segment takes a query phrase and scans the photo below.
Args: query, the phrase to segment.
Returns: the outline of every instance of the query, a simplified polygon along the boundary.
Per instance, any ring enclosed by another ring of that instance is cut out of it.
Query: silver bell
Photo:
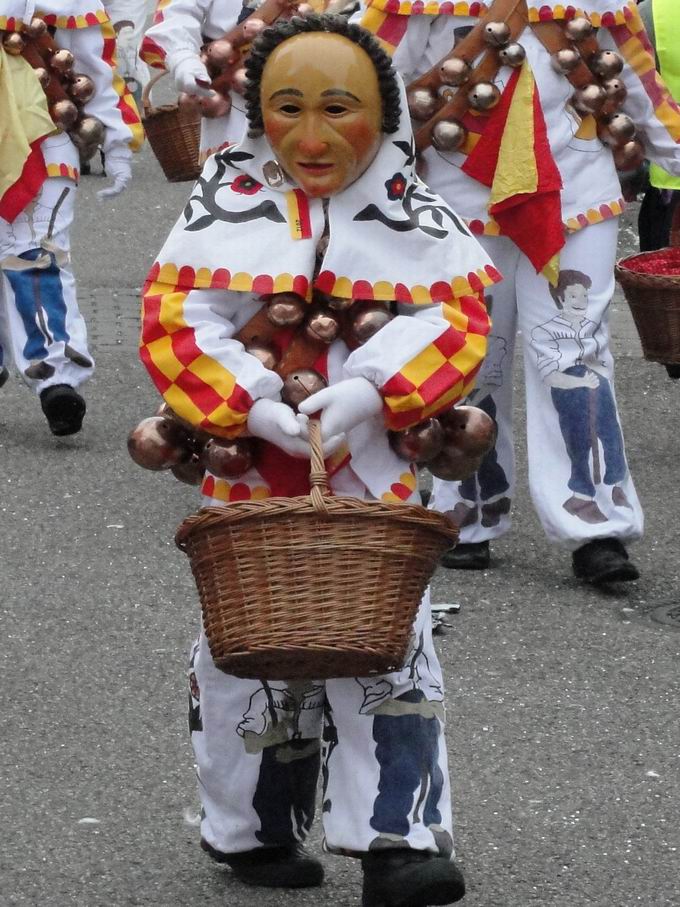
[[[492,109],[499,101],[501,94],[498,88],[493,83],[487,82],[481,82],[472,87],[468,93],[468,100],[471,107],[478,111],[484,111]]]
[[[467,131],[463,125],[455,120],[443,119],[436,123],[432,130],[432,144],[438,150],[444,152],[456,152],[464,143],[467,136]]]
[[[589,19],[583,16],[579,16],[572,19],[566,23],[565,30],[567,37],[573,42],[578,43],[586,40],[593,34],[594,28]]]
[[[526,52],[523,46],[517,42],[513,42],[508,44],[499,51],[499,57],[502,64],[513,68],[517,68],[522,65],[526,57]]]
[[[588,65],[593,73],[603,79],[608,79],[619,75],[622,71],[624,63],[623,58],[618,54],[610,50],[601,50],[593,55],[588,61]]]
[[[606,144],[612,147],[616,148],[620,147],[633,139],[636,132],[636,128],[632,119],[624,113],[616,113],[604,122],[599,132],[600,139]]]
[[[437,99],[433,92],[426,88],[419,88],[408,93],[408,102],[409,112],[412,118],[418,120],[427,120],[435,113],[437,106]]]
[[[591,114],[596,115],[600,112],[606,100],[606,94],[604,90],[600,85],[594,84],[590,84],[581,89],[577,90],[573,97],[573,104],[576,110],[583,115]]]
[[[468,80],[472,70],[469,64],[464,59],[453,57],[444,61],[439,70],[441,81],[446,85],[455,87],[463,84]]]
[[[563,48],[551,56],[551,65],[554,70],[562,75],[566,75],[574,70],[578,65],[581,59],[580,53],[574,48]]]
[[[498,48],[503,47],[509,42],[511,36],[510,29],[506,22],[498,21],[491,21],[484,26],[483,33],[483,40],[490,46]]]

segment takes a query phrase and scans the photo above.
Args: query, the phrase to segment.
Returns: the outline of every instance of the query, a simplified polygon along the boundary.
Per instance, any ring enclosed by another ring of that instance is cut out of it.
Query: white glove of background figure
[[[326,442],[337,436],[342,436],[358,425],[382,412],[383,406],[383,399],[373,384],[362,376],[345,380],[316,392],[299,405],[299,412],[308,416],[321,410],[321,432],[325,450]]]
[[[196,83],[200,81],[210,84],[211,80],[207,69],[198,56],[192,54],[172,64],[171,69],[176,88],[180,92],[184,92],[191,95],[210,96],[215,93],[208,87],[204,87]]]
[[[105,166],[107,175],[113,179],[112,185],[98,191],[97,196],[99,200],[115,197],[124,191],[131,179],[132,174],[131,169],[130,152],[126,149],[125,153],[116,150],[106,153]]]

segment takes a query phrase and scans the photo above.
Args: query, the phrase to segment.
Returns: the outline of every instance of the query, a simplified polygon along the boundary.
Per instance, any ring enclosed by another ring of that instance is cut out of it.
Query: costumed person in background
[[[403,88],[386,55],[366,31],[334,16],[307,16],[276,24],[255,40],[248,62],[248,137],[211,157],[144,286],[141,358],[175,417],[219,439],[253,437],[252,457],[237,480],[205,472],[201,488],[205,505],[309,493],[308,415],[318,412],[331,488],[335,494],[392,501],[418,501],[415,469],[391,449],[387,430],[406,428],[448,408],[471,390],[485,350],[489,324],[482,291],[500,278],[487,256],[455,214],[415,176],[413,143]],[[363,907],[448,904],[464,894],[463,879],[452,858],[450,786],[447,768],[441,671],[432,644],[429,599],[426,594],[415,622],[405,669],[382,677],[291,683],[237,679],[216,669],[203,632],[192,660],[192,734],[203,806],[202,847],[247,884],[281,887],[315,886],[322,882],[323,866],[301,846],[313,818],[323,739],[323,822],[327,850],[361,858],[364,872]],[[314,342],[313,368],[281,378],[277,370],[302,336]],[[380,312],[380,327],[361,343],[354,333],[364,312]],[[269,343],[239,341],[260,318],[274,327]],[[290,380],[298,375],[310,394],[295,412]],[[340,308],[353,328],[341,328]]]
[[[117,35],[118,73],[125,81],[129,91],[134,97],[138,107],[141,107],[141,91],[149,80],[148,66],[140,59],[139,53],[147,18],[147,0],[103,0],[104,6],[110,18]]]
[[[602,456],[602,435],[621,437],[613,389],[613,361],[609,346],[608,313],[614,290],[614,267],[622,202],[617,170],[632,170],[644,156],[680,176],[680,111],[655,70],[653,53],[635,4],[618,0],[584,0],[578,8],[549,0],[495,0],[489,3],[368,1],[358,20],[379,38],[407,83],[423,175],[431,187],[454,204],[504,275],[494,294],[494,332],[506,342],[502,379],[487,387],[498,422],[497,461],[510,483],[501,510],[489,521],[459,483],[435,480],[430,507],[455,514],[462,526],[461,544],[442,558],[447,567],[483,569],[490,565],[490,541],[509,531],[514,478],[511,413],[513,353],[517,328],[521,331],[524,354],[530,493],[548,539],[571,550],[574,574],[591,583],[637,579],[638,570],[629,559],[625,544],[641,536],[644,518],[627,466],[599,473],[594,465]],[[587,318],[578,329],[571,323],[561,338],[538,328],[561,317],[552,289],[560,284],[560,274],[583,273],[587,281]],[[573,491],[574,447],[590,453],[598,480],[583,493]],[[565,409],[579,404],[587,387],[591,419],[573,419],[566,434]],[[555,366],[548,379],[543,364],[550,358]]]
[[[97,193],[102,200],[120,194],[131,177],[130,153],[141,144],[143,134],[135,103],[115,73],[115,33],[99,0],[46,0],[36,14],[33,0],[8,0],[0,17],[0,27],[4,32],[0,52],[0,105],[5,126],[0,152],[0,339],[27,384],[37,393],[52,433],[61,436],[79,432],[87,406],[77,389],[91,376],[94,364],[87,347],[86,325],[77,305],[75,282],[70,263],[70,229],[73,219],[79,160],[76,142],[93,153],[98,142],[105,149],[112,184]],[[48,52],[45,66],[37,48],[54,41],[60,50]],[[0,354],[3,382],[8,376]]]

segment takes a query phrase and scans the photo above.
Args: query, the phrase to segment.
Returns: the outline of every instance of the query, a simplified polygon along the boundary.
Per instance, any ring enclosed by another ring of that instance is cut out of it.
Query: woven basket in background
[[[442,553],[454,544],[459,532],[446,517],[417,505],[384,503],[330,495],[321,450],[318,423],[311,422],[312,455],[309,496],[242,502],[202,510],[186,519],[177,531],[176,544],[188,553],[201,600],[205,632],[215,664],[230,675],[263,679],[318,679],[388,673],[403,667],[413,622],[423,594]]]
[[[178,103],[153,107],[151,100],[151,89],[168,72],[164,70],[152,78],[144,88],[142,97],[143,107],[142,120],[148,141],[168,180],[172,182],[193,181],[197,179],[201,169],[199,163],[201,115],[198,109],[181,108]]]

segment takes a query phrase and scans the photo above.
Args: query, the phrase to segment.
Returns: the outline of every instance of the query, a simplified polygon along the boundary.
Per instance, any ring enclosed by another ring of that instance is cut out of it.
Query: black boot
[[[465,895],[465,882],[460,869],[449,859],[428,852],[400,849],[364,854],[362,860],[364,877],[362,907],[424,907],[451,904],[460,900]]]
[[[261,847],[240,853],[228,854],[218,851],[205,841],[201,839],[201,847],[217,862],[228,865],[237,879],[245,884],[262,887],[285,888],[319,887],[325,878],[323,866],[319,860],[309,855],[301,844],[276,847]]]
[[[53,434],[57,436],[65,436],[77,433],[81,428],[86,409],[85,399],[71,386],[63,384],[49,386],[40,393],[41,406]]]
[[[572,563],[574,574],[579,578],[591,584],[596,585],[613,582],[630,581],[637,580],[640,575],[634,564],[630,562],[628,554],[623,544],[618,539],[612,538],[596,539],[578,548],[572,555]]]
[[[6,383],[9,378],[9,370],[5,367],[0,367],[0,389]]]
[[[441,565],[448,568],[457,569],[480,570],[487,569],[490,565],[490,549],[488,541],[473,543],[462,543],[448,551],[441,557]]]

